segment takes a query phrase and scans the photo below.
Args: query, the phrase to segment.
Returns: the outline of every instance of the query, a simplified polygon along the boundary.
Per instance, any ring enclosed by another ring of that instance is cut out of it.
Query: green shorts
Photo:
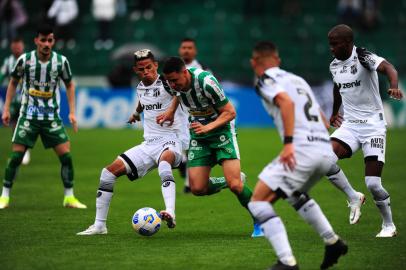
[[[25,145],[29,148],[33,148],[37,139],[38,135],[40,135],[44,148],[50,148],[69,141],[69,138],[63,125],[61,119],[49,120],[28,120],[25,116],[21,116],[18,120],[12,139],[13,143]]]
[[[212,132],[210,135],[202,137],[197,136],[192,133],[191,136],[188,153],[188,158],[187,167],[195,167],[208,166],[212,167],[217,164],[221,164],[223,160],[232,159],[239,159],[240,157],[238,145],[235,130],[228,126]]]

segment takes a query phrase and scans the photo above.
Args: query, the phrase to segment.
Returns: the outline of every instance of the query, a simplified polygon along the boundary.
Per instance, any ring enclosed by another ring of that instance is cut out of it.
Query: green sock
[[[219,192],[223,189],[228,187],[225,177],[210,177],[209,180],[208,190],[207,195],[209,195],[214,194]]]
[[[250,201],[252,194],[252,190],[245,184],[244,183],[243,189],[241,193],[237,195],[237,197],[239,201],[242,206],[248,209],[248,204]]]
[[[73,167],[72,158],[70,153],[66,153],[58,157],[61,163],[61,177],[65,188],[72,188],[73,186],[73,182],[74,172]]]
[[[21,163],[24,156],[24,152],[12,152],[9,158],[6,166],[4,179],[3,183],[5,187],[10,188],[12,187],[16,174],[18,167]]]

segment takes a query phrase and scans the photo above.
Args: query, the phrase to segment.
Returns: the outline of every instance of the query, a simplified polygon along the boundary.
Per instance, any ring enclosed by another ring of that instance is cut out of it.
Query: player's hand
[[[401,90],[397,88],[390,88],[389,90],[388,88],[388,93],[390,97],[396,100],[401,100],[403,98],[403,94]]]
[[[79,132],[78,131],[78,127],[76,118],[74,114],[69,114],[68,119],[69,117],[69,121],[71,124],[75,133]]]
[[[337,115],[332,115],[330,119],[330,123],[332,126],[337,128],[341,126],[343,119],[342,115],[338,113]]]
[[[139,113],[137,113],[139,114],[135,113],[131,115],[128,120],[127,123],[132,124],[132,123],[136,123],[137,121],[141,121],[141,118]]]
[[[197,122],[192,122],[190,125],[190,129],[194,129],[192,130],[197,134],[204,134],[210,132],[212,130],[209,125],[204,125],[199,122],[195,121]]]
[[[173,124],[174,120],[174,114],[168,112],[164,112],[156,117],[156,123],[162,126],[166,122],[168,122],[168,126],[171,126]]]
[[[292,143],[288,143],[290,144],[285,144],[280,155],[280,161],[283,165],[285,170],[287,171],[288,169],[292,171],[293,171],[296,165],[296,160],[294,154],[294,147]]]
[[[9,126],[10,120],[10,111],[5,109],[3,111],[2,117],[2,121],[5,126]]]

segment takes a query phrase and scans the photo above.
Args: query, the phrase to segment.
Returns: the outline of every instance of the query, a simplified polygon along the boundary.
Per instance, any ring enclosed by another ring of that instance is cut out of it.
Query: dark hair
[[[20,42],[24,43],[24,40],[20,37],[16,36],[18,37],[14,37],[11,41],[11,43],[16,43]]]
[[[134,65],[139,61],[147,59],[151,59],[154,63],[155,62],[155,58],[151,50],[147,49],[141,49],[143,50],[139,50],[135,52],[134,53]]]
[[[52,26],[51,26],[47,24],[42,24],[38,26],[37,31],[37,35],[36,35],[37,37],[41,34],[46,36],[52,33],[53,33],[53,29]]]
[[[182,58],[173,56],[174,57],[168,57],[163,66],[163,72],[164,74],[168,74],[174,72],[178,73],[182,71],[185,67],[185,64]]]
[[[181,41],[181,43],[186,42],[192,42],[196,44],[196,43],[195,39],[187,37],[183,38]]]
[[[266,54],[273,53],[277,51],[277,47],[276,46],[273,42],[269,41],[261,41],[257,43],[254,48],[254,51],[262,54]]]

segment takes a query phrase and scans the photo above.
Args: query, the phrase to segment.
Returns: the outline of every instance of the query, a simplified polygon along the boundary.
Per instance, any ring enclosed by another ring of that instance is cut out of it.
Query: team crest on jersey
[[[356,64],[355,64],[351,66],[351,72],[350,70],[351,74],[356,74],[357,72],[357,68]]]
[[[52,78],[56,78],[58,76],[58,72],[56,69],[55,71],[51,71],[50,74],[50,75]]]
[[[153,91],[153,95],[154,97],[158,97],[160,94],[160,89],[158,88],[154,88]]]

